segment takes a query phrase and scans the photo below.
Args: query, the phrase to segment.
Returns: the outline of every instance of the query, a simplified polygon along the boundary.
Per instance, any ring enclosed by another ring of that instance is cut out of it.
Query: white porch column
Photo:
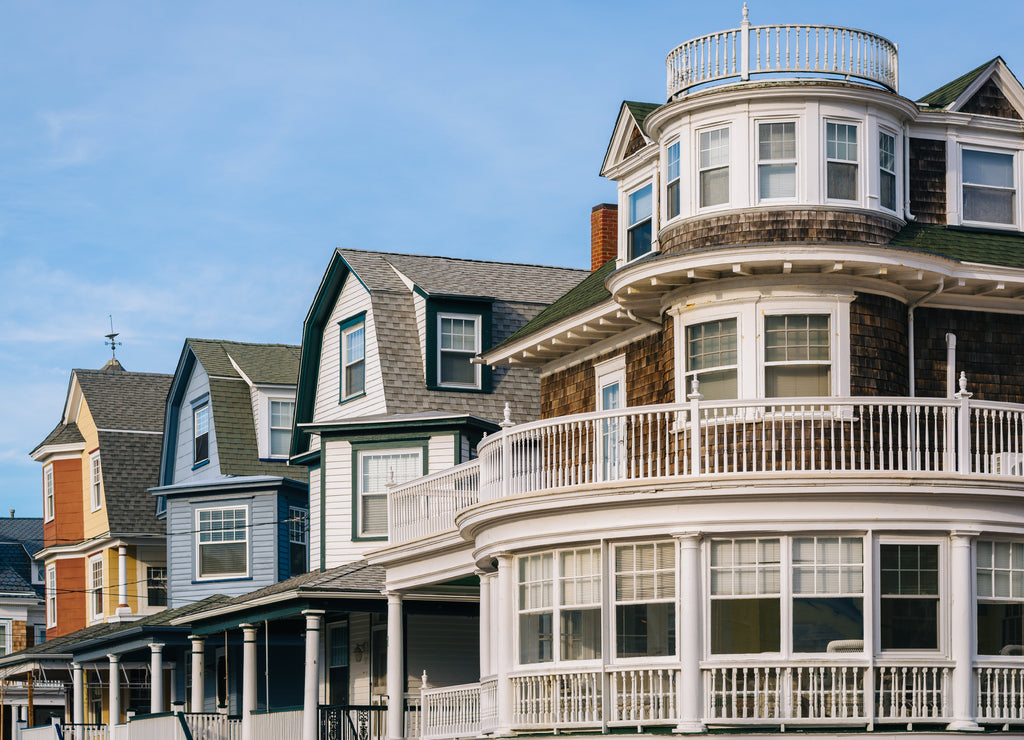
[[[120,675],[119,656],[115,654],[108,654],[109,666],[108,707],[108,724],[112,726],[121,722],[120,683]]]
[[[514,663],[513,640],[515,600],[515,584],[512,555],[505,553],[497,555],[498,568],[497,577],[498,601],[498,633],[499,637],[496,672],[497,684],[497,724],[496,735],[511,734],[513,703],[512,688],[510,674]]]
[[[204,684],[205,670],[205,637],[190,636],[192,661],[191,698],[190,712],[203,712],[205,699],[205,688]]]
[[[127,549],[125,545],[118,545],[118,612],[120,615],[122,608],[126,613],[130,613],[127,598]]]
[[[404,716],[405,670],[403,657],[403,621],[402,594],[398,592],[387,592],[388,605],[387,620],[387,673],[386,678],[388,697],[387,721],[388,737],[392,740],[401,740],[405,737]]]
[[[950,555],[951,606],[950,613],[951,656],[954,662],[950,689],[952,696],[953,721],[947,726],[948,730],[964,731],[981,729],[975,721],[973,675],[976,601],[972,568],[972,543],[977,533],[952,531],[950,535],[951,546]]]
[[[318,715],[320,637],[320,627],[321,617],[325,612],[321,610],[306,610],[302,612],[306,619],[306,633],[305,638],[306,646],[304,684],[304,695],[301,740],[318,740],[318,732],[319,726]]]
[[[151,692],[150,713],[159,713],[164,711],[163,669],[162,652],[164,644],[160,643],[150,643],[151,655]]]
[[[679,722],[674,731],[684,733],[698,733],[706,730],[701,720],[701,676],[700,672],[701,636],[700,551],[701,534],[695,531],[676,534],[679,545],[680,558],[679,569],[679,607],[677,635],[680,641],[681,668],[678,688]]]
[[[490,626],[491,617],[490,574],[484,571],[476,571],[480,581],[479,594],[479,666],[480,678],[491,676],[491,649]]]
[[[73,692],[72,701],[73,705],[72,712],[72,720],[74,724],[84,724],[84,709],[83,670],[81,664],[76,663],[72,663],[73,687]]]
[[[256,709],[257,668],[256,663],[256,628],[253,624],[244,623],[239,625],[243,632],[243,669],[241,740],[255,740],[253,735],[251,712]]]

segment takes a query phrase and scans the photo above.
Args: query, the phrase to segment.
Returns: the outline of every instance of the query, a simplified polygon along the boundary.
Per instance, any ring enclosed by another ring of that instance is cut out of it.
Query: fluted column
[[[251,713],[256,707],[257,668],[256,663],[256,628],[253,624],[244,623],[239,625],[243,631],[243,674],[241,740],[255,740],[253,734]]]
[[[113,654],[108,654],[109,666],[108,709],[108,722],[111,726],[120,723],[121,719],[120,684],[119,655]]]
[[[205,673],[205,637],[190,636],[192,661],[191,698],[190,712],[204,712],[205,698],[205,687],[204,683]]]
[[[306,631],[305,640],[306,644],[304,682],[304,696],[302,726],[302,740],[318,740],[318,703],[320,640],[321,618],[325,612],[321,610],[306,610],[302,612],[306,619]]]
[[[676,732],[694,733],[706,731],[701,718],[701,676],[700,672],[701,642],[700,548],[701,534],[694,532],[676,534],[679,545],[679,612],[677,616],[679,627],[677,631],[680,643],[679,723],[676,727]]]
[[[162,652],[164,644],[160,643],[151,643],[149,646],[151,650],[151,692],[150,713],[159,713],[164,711],[163,669]]]
[[[951,596],[950,620],[951,654],[954,664],[951,683],[953,721],[946,727],[949,731],[980,730],[974,715],[974,678],[973,674],[976,604],[972,566],[972,544],[976,534],[972,532],[955,532],[950,533],[950,574]]]

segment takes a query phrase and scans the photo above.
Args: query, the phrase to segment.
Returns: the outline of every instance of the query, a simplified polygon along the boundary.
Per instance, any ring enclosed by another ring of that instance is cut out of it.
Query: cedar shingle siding
[[[906,396],[908,387],[907,337],[907,309],[901,302],[887,297],[861,293],[851,305],[850,316],[850,395],[855,396]]]
[[[911,211],[919,223],[946,224],[946,141],[915,138],[910,138],[910,173],[909,190]]]
[[[985,115],[1021,120],[1021,116],[1003,94],[993,79],[989,78],[974,95],[963,106],[961,110],[966,113]]]

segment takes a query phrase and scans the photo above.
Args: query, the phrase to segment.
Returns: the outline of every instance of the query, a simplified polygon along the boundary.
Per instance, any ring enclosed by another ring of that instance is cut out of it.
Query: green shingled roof
[[[615,270],[616,260],[612,259],[584,279],[498,346],[503,346],[531,333],[608,299],[611,295],[605,287],[604,280]]]
[[[951,104],[987,69],[1001,57],[997,57],[988,61],[963,75],[920,98],[916,102],[927,107],[943,109]]]
[[[961,228],[950,228],[940,225],[908,224],[890,242],[891,246],[939,255],[960,261],[1020,268],[1024,268],[1024,235],[1019,234]]]
[[[659,104],[647,103],[632,101],[624,101],[624,104],[630,112],[637,124],[642,128],[645,120],[648,115],[661,106]]]

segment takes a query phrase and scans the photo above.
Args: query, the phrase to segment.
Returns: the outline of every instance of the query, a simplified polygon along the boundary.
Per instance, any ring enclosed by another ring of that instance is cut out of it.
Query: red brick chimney
[[[618,253],[618,212],[617,205],[605,203],[594,206],[591,215],[591,246],[592,272],[596,270],[605,264],[608,260],[616,258]]]

